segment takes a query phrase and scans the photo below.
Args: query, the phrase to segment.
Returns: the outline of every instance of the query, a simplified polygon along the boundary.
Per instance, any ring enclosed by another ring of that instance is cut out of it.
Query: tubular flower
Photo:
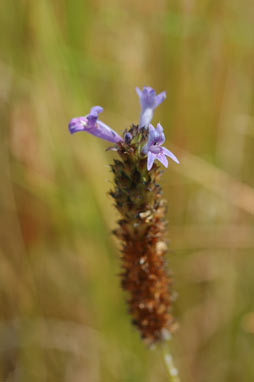
[[[69,126],[69,130],[71,134],[81,131],[85,131],[95,136],[105,140],[116,144],[124,140],[118,134],[104,123],[98,119],[98,114],[102,112],[103,108],[99,106],[95,106],[91,108],[91,109],[89,114],[85,116],[81,117],[74,118],[70,121]]]
[[[155,90],[150,87],[144,87],[142,91],[141,91],[137,86],[136,91],[139,97],[141,106],[141,111],[139,124],[139,128],[145,127],[146,128],[148,127],[153,117],[154,110],[157,106],[161,104],[166,97],[166,92],[164,91],[161,93],[157,95],[156,94]]]
[[[155,129],[153,125],[149,124],[149,130],[148,141],[146,145],[144,146],[142,150],[143,154],[147,154],[147,170],[150,171],[152,167],[154,162],[156,159],[160,161],[167,169],[168,166],[168,161],[166,157],[167,156],[169,157],[178,164],[179,164],[179,162],[175,155],[169,150],[166,148],[161,146],[165,141],[165,136],[163,132],[163,128],[160,123],[158,123],[156,129]]]

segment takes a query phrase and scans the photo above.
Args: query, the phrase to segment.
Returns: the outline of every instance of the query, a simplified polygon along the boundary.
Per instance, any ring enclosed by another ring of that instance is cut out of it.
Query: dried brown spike
[[[121,282],[122,288],[128,292],[128,304],[133,324],[137,326],[145,342],[152,344],[167,337],[176,327],[171,311],[172,300],[171,285],[172,281],[165,269],[164,258],[167,250],[167,246],[164,238],[166,221],[165,222],[166,204],[162,197],[162,191],[158,182],[162,172],[155,164],[149,173],[146,168],[146,159],[140,155],[140,143],[147,138],[147,133],[144,129],[139,131],[137,126],[133,126],[129,131],[133,138],[119,144],[118,152],[122,161],[115,160],[112,169],[114,176],[115,189],[109,193],[114,199],[121,218],[118,222],[118,229],[113,232],[122,243],[121,256],[122,265]]]

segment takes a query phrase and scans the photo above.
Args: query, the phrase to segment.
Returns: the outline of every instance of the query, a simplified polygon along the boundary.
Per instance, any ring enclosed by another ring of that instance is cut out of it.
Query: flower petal
[[[147,143],[149,148],[151,146],[153,145],[154,145],[154,144],[156,140],[156,131],[153,125],[151,123],[149,126],[149,127],[148,143]]]
[[[158,134],[160,135],[163,134],[164,136],[163,129],[163,128],[161,124],[159,123],[157,123],[156,129]]]
[[[89,128],[93,128],[97,125],[96,124],[98,118],[98,114],[102,112],[103,110],[104,109],[100,106],[95,106],[91,108],[90,113],[86,116],[88,121],[88,126]]]
[[[168,156],[169,157],[178,164],[180,163],[176,156],[169,150],[167,148],[163,147],[162,148],[163,154]]]
[[[142,127],[147,127],[151,121],[153,117],[153,108],[145,108],[142,112],[141,110],[139,125],[140,129]]]
[[[142,91],[137,87],[136,86],[136,91],[140,99],[142,96]]]
[[[142,93],[140,100],[141,101],[141,105],[143,109],[148,108],[153,108],[155,107],[156,99],[156,94],[155,90],[150,87],[144,87]]]
[[[89,115],[93,116],[98,117],[98,113],[99,115],[102,111],[103,113],[103,108],[100,106],[95,106],[91,108]]]
[[[160,145],[162,145],[165,141],[165,136],[164,134],[162,125],[159,122],[156,127],[156,143]]]
[[[156,155],[156,159],[158,159],[167,169],[168,165],[168,161],[166,157],[163,153],[160,153]]]
[[[87,121],[86,117],[76,117],[78,118],[73,118],[69,123],[68,127],[71,134],[75,133],[79,131],[85,131],[87,126]]]
[[[142,153],[145,154],[147,154],[149,149],[149,147],[147,143],[142,149]]]
[[[154,145],[155,145],[159,146],[165,142],[165,136],[163,132],[163,128],[158,122],[156,130],[152,124],[149,125],[149,130],[148,143],[147,143],[149,148]]]
[[[151,147],[150,145],[149,151],[156,155],[162,153],[162,147],[158,145],[152,145]]]
[[[139,97],[141,106],[141,112],[139,124],[139,127],[147,127],[151,121],[153,117],[153,113],[155,108],[166,98],[166,94],[167,93],[163,92],[158,95],[156,95],[156,93],[154,89],[150,87],[144,87],[142,91],[141,91],[137,86],[136,91]]]
[[[147,169],[149,172],[152,167],[155,159],[156,159],[156,155],[150,152],[148,152],[147,167]]]
[[[124,140],[123,139],[121,136],[120,136],[112,129],[104,123],[98,120],[97,119],[96,127],[89,129],[86,131],[100,138],[113,143],[117,143]]]
[[[162,92],[155,97],[155,107],[159,106],[165,99],[166,97],[166,92],[164,91]]]

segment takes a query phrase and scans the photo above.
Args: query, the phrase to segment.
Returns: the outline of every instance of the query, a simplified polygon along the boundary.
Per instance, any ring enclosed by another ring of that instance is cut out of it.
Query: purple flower
[[[99,120],[98,119],[98,114],[102,112],[103,108],[99,106],[95,106],[91,108],[91,109],[89,114],[85,116],[74,118],[71,120],[68,127],[71,134],[81,131],[85,131],[95,136],[105,140],[113,143],[117,143],[123,140],[117,133],[108,126]]]
[[[163,132],[163,128],[160,123],[158,123],[156,129],[155,129],[153,125],[149,124],[149,130],[148,143],[144,146],[142,150],[143,154],[147,154],[147,169],[148,171],[152,168],[153,164],[156,159],[160,161],[167,169],[168,166],[168,161],[166,157],[167,156],[169,157],[177,163],[179,164],[179,162],[175,155],[169,150],[164,147],[162,147],[162,145],[165,141],[165,136]]]
[[[162,102],[166,97],[166,93],[165,91],[157,95],[156,94],[155,90],[150,87],[144,87],[142,91],[137,87],[136,90],[138,95],[140,99],[141,108],[141,112],[139,124],[139,127],[148,127],[153,117],[154,110],[157,106],[161,104]]]

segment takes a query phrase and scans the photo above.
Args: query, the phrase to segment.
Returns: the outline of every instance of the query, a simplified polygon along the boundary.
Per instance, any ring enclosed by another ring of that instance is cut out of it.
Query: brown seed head
[[[118,150],[121,160],[115,160],[111,167],[114,175],[114,188],[110,193],[121,216],[118,222],[118,227],[114,232],[121,242],[121,282],[122,288],[128,292],[128,304],[133,324],[138,327],[142,337],[146,343],[151,344],[168,337],[176,327],[171,311],[172,299],[171,288],[172,280],[165,268],[164,259],[167,250],[167,246],[164,238],[166,221],[165,222],[166,204],[162,196],[162,191],[158,182],[162,173],[156,163],[148,173],[146,166],[146,159],[142,155],[140,148],[147,138],[147,131],[143,129],[139,130],[135,125],[127,132],[128,136],[124,143],[119,143]]]

